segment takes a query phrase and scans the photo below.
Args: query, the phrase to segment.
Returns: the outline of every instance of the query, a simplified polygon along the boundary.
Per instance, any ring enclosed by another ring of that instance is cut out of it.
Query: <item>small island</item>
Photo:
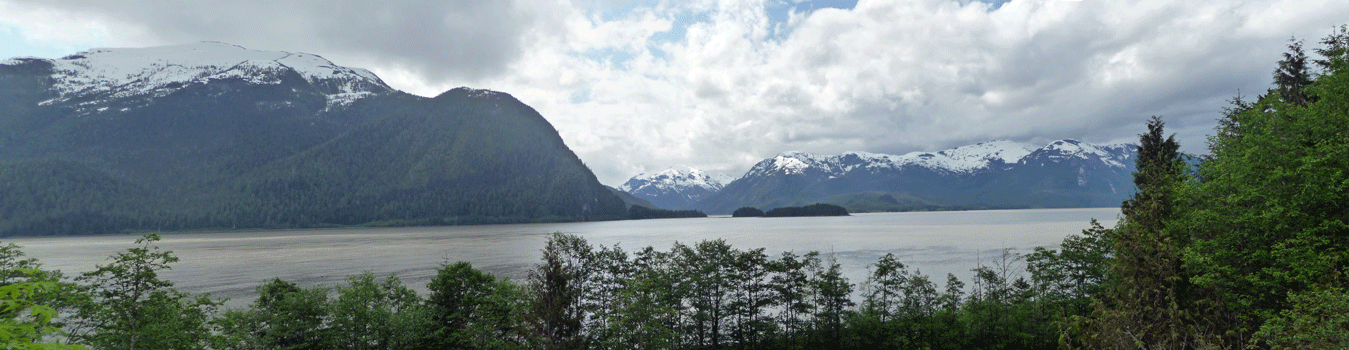
[[[629,219],[633,220],[652,219],[677,218],[691,218],[708,217],[705,213],[695,210],[677,210],[653,209],[634,205],[629,208]]]
[[[762,210],[752,207],[742,207],[732,212],[732,217],[762,217],[766,214]]]
[[[836,205],[820,203],[799,207],[780,207],[764,212],[752,207],[743,207],[735,211],[731,217],[798,217],[821,216],[849,216],[848,211],[843,207]]]

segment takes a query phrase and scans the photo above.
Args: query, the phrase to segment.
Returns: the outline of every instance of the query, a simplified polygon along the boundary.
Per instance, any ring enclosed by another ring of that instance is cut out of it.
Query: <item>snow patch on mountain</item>
[[[771,167],[781,173],[788,174],[794,174],[803,172],[803,170],[811,167],[811,165],[799,159],[786,155],[780,155],[772,159]],[[801,154],[797,154],[799,157]]]
[[[327,60],[313,54],[248,50],[241,47],[217,42],[201,42],[189,44],[144,48],[93,49],[58,59],[37,59],[52,63],[54,86],[57,97],[42,104],[60,103],[79,98],[91,98],[79,105],[101,104],[103,100],[133,97],[161,97],[193,84],[205,83],[211,80],[237,78],[251,84],[278,84],[287,71],[293,70],[327,96],[329,108],[347,105],[363,97],[393,90],[369,70],[338,66]],[[24,58],[2,61],[0,65],[18,65],[34,59]]]
[[[723,187],[724,183],[698,169],[685,166],[675,166],[659,172],[651,174],[642,173],[628,180],[619,189],[629,193],[636,193],[653,189],[675,190],[696,189],[702,189],[713,192],[719,191]]]
[[[729,174],[719,173],[716,174],[709,174],[711,179],[724,186],[735,180],[740,179]]]
[[[971,171],[988,167],[995,162],[1005,164],[1013,164],[1039,148],[1032,144],[1001,140],[994,141],[964,146],[938,152],[938,154],[945,156],[943,167],[950,169],[964,171]]]
[[[1054,141],[1040,149],[1046,154],[1042,157],[1051,160],[1059,160],[1071,158],[1090,159],[1098,159],[1106,165],[1110,167],[1122,168],[1126,166],[1125,162],[1130,160],[1133,146],[1128,144],[1096,145],[1069,139]]]

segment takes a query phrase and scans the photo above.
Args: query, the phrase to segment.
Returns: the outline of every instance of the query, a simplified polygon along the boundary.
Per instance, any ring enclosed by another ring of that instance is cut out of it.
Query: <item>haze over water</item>
[[[254,287],[276,277],[306,285],[342,285],[346,277],[368,270],[381,277],[392,273],[423,294],[427,283],[442,263],[462,260],[495,275],[523,281],[551,232],[577,234],[593,245],[618,246],[631,253],[649,245],[666,252],[676,242],[693,245],[702,240],[723,239],[739,250],[762,248],[774,259],[784,251],[834,253],[850,282],[859,285],[865,280],[868,266],[887,253],[894,253],[902,263],[929,276],[939,287],[944,285],[947,273],[953,273],[969,286],[971,270],[980,264],[991,265],[1005,247],[1027,255],[1036,246],[1056,248],[1063,238],[1089,227],[1092,217],[1108,228],[1116,223],[1119,208],[1089,208],[856,214],[846,217],[781,218],[730,218],[724,217],[543,224],[299,230],[174,234],[165,234],[157,246],[171,251],[182,260],[160,276],[174,282],[179,290],[231,298],[228,307],[243,307],[255,299]],[[138,235],[12,238],[4,242],[19,244],[28,256],[40,259],[46,269],[58,269],[71,276],[107,263],[108,256],[131,247]]]

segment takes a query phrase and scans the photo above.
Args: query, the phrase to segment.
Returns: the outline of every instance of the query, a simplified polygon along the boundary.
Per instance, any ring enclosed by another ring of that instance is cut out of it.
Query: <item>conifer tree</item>
[[[1344,132],[1349,126],[1349,76],[1343,69],[1344,47],[1349,37],[1342,31],[1323,40],[1327,47],[1315,51],[1324,57],[1324,70],[1305,87],[1305,104],[1290,99],[1284,93],[1285,81],[1276,81],[1277,90],[1229,112],[1218,136],[1209,138],[1212,156],[1199,171],[1201,179],[1181,192],[1187,213],[1171,225],[1191,233],[1192,244],[1185,254],[1185,267],[1193,276],[1192,281],[1219,317],[1209,316],[1226,347],[1344,348],[1346,344],[1317,334],[1343,334],[1347,318],[1342,316],[1346,263],[1349,259],[1349,211],[1345,211],[1345,198],[1349,198],[1349,183],[1344,180],[1349,161],[1345,156],[1349,143]],[[1291,61],[1286,58],[1300,56],[1300,47],[1290,47],[1291,51],[1280,64],[1280,72]]]
[[[1291,40],[1288,52],[1284,53],[1284,59],[1278,62],[1278,67],[1274,73],[1274,81],[1280,94],[1285,102],[1300,105],[1305,105],[1311,101],[1306,92],[1307,87],[1312,83],[1312,75],[1309,70],[1308,59],[1300,41]]]
[[[1090,339],[1096,344],[1086,344],[1094,348],[1129,348],[1174,349],[1193,347],[1194,339],[1186,300],[1189,281],[1182,268],[1182,253],[1187,241],[1186,235],[1168,229],[1167,224],[1176,214],[1175,194],[1183,180],[1184,167],[1174,135],[1168,137],[1163,134],[1164,122],[1158,117],[1152,117],[1147,126],[1148,132],[1141,135],[1134,182],[1139,191],[1122,205],[1123,220],[1117,229],[1114,259],[1108,270],[1116,283],[1106,293],[1103,303],[1097,303]]]

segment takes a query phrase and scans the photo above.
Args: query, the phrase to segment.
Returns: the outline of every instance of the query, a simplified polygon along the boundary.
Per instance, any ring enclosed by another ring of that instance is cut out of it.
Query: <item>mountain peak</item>
[[[1099,145],[1081,142],[1073,139],[1063,139],[1054,141],[1024,157],[1022,162],[1041,160],[1049,160],[1056,161],[1064,159],[1075,158],[1089,160],[1098,160],[1108,166],[1116,168],[1126,168],[1126,163],[1131,157],[1133,150],[1133,144],[1123,144]]]
[[[1032,144],[1002,140],[996,140],[944,150],[937,153],[950,159],[942,166],[952,170],[969,171],[989,167],[995,163],[1012,164],[1039,148]]]
[[[479,97],[511,97],[511,95],[507,93],[486,89],[479,89],[461,86],[442,93],[435,98],[439,98],[449,96],[462,96],[478,98]]]
[[[712,176],[701,170],[683,165],[677,165],[658,172],[649,174],[643,173],[633,177],[618,188],[623,191],[647,200],[660,207],[668,209],[681,209],[693,204],[705,196],[721,190],[725,185],[724,180],[725,176]]]
[[[42,102],[48,104],[77,100],[82,104],[99,104],[101,100],[137,97],[157,97],[164,96],[190,85],[223,79],[239,79],[252,84],[279,84],[286,72],[294,72],[328,98],[329,107],[345,105],[365,96],[394,90],[368,70],[338,66],[318,55],[277,51],[253,51],[239,46],[217,42],[199,42],[186,44],[139,48],[97,48],[55,59],[39,59],[25,58],[2,61],[0,65],[20,65],[40,61],[50,63],[56,98]]]

